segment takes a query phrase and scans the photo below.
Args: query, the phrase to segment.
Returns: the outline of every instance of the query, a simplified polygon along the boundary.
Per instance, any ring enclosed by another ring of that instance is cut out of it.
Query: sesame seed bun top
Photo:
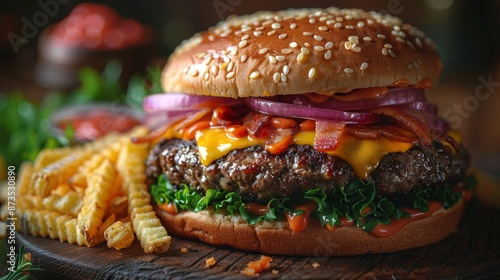
[[[327,8],[329,9],[293,9],[276,12],[260,12],[249,15],[233,17],[185,41],[174,51],[163,71],[162,85],[165,92],[180,92],[192,94],[228,97],[253,97],[316,92],[324,94],[333,94],[337,92],[348,92],[353,89],[370,87],[389,86],[401,81],[413,85],[425,79],[437,80],[441,72],[442,64],[433,42],[423,32],[393,16],[353,9]]]

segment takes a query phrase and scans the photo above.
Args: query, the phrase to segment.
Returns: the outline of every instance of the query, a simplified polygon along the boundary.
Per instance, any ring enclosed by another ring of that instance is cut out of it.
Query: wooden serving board
[[[459,279],[492,278],[500,279],[500,211],[489,209],[474,202],[467,206],[465,214],[456,232],[442,242],[429,246],[396,253],[347,257],[294,257],[274,256],[270,269],[261,273],[261,279],[351,279],[355,278],[370,279]],[[32,279],[221,279],[247,279],[252,278],[239,273],[249,261],[259,259],[259,254],[247,253],[227,248],[218,248],[198,242],[174,237],[170,249],[167,253],[158,255],[144,254],[137,240],[131,248],[118,251],[102,246],[95,248],[82,247],[44,238],[18,234],[17,238],[25,247],[25,252],[31,252],[34,265],[43,268],[45,272],[34,274]],[[214,257],[217,263],[213,268],[205,268],[205,260],[210,257]],[[188,248],[189,252],[181,253],[182,246]],[[319,267],[313,268],[313,262],[319,263]],[[273,274],[271,270],[277,270],[278,274]]]

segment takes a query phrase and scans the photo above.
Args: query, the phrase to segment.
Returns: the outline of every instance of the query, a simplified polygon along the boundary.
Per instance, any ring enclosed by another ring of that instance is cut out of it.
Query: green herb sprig
[[[43,269],[39,268],[33,267],[31,261],[26,259],[24,252],[24,248],[23,245],[21,245],[17,254],[16,258],[16,262],[14,270],[9,272],[8,274],[0,278],[0,280],[25,280],[30,278],[29,272],[33,272],[38,271],[43,271]]]

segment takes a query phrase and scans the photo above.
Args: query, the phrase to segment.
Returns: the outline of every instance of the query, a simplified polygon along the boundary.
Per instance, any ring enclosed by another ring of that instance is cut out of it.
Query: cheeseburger
[[[457,134],[438,115],[436,105],[426,101],[425,92],[439,77],[443,65],[433,43],[422,31],[392,16],[355,9],[294,9],[233,17],[185,41],[173,52],[162,72],[163,94],[149,96],[143,101],[149,124],[157,129],[146,138],[137,140],[154,142],[147,163],[147,170],[158,215],[171,233],[181,237],[198,239],[206,243],[268,254],[329,256],[392,252],[434,243],[451,234],[458,225],[469,192],[466,174],[470,159]]]

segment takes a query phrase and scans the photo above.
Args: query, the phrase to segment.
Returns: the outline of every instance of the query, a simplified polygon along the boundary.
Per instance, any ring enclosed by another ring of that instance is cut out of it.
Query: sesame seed
[[[415,38],[415,44],[416,42],[417,46],[421,48],[423,46],[422,43],[421,39],[418,37]]]
[[[317,28],[321,31],[327,31],[328,29],[328,27],[324,26],[320,26]]]
[[[238,50],[234,48],[235,49],[231,49],[230,54],[232,56],[234,56],[238,54]]]
[[[225,57],[224,55],[223,60],[227,67],[227,63],[231,62],[230,61],[230,60],[226,55]]]
[[[263,55],[264,54],[265,54],[270,50],[267,48],[263,48],[259,50],[258,53]]]
[[[193,77],[195,77],[199,75],[199,71],[195,69],[194,69],[190,71],[190,75]]]
[[[316,69],[313,67],[311,68],[310,69],[308,73],[308,78],[310,78],[310,79],[314,77],[316,73]]]
[[[199,59],[200,59],[205,57],[206,53],[207,52],[201,52],[203,53],[198,53],[194,56]]]
[[[405,42],[411,47],[409,48],[412,48],[413,50],[417,50],[416,49],[412,42],[408,40],[408,41]]]
[[[283,39],[287,37],[287,34],[281,34],[277,37],[280,39]]]
[[[276,64],[277,63],[277,59],[273,56],[271,55],[270,54],[268,58],[270,63],[272,64]]]
[[[288,48],[285,48],[281,50],[281,53],[286,54],[288,54],[292,52],[292,50]]]
[[[262,35],[262,32],[260,31],[255,31],[253,32],[254,36],[258,37]]]
[[[348,14],[345,16],[346,21],[347,20],[351,20],[352,19],[352,15]]]
[[[283,73],[286,75],[288,75],[290,70],[290,67],[288,65],[284,65],[283,68]]]
[[[215,38],[215,36],[213,35],[209,35],[208,38],[209,41],[213,41]]]
[[[383,34],[377,34],[377,38],[384,39],[386,39],[386,36]]]
[[[414,67],[418,70],[420,70],[420,65],[414,61],[413,63]]]
[[[367,62],[363,62],[360,67],[360,70],[364,70],[367,69],[368,65],[368,63]]]
[[[314,39],[318,41],[322,41],[323,39],[324,38],[318,35],[314,35]]]
[[[299,62],[303,60],[304,58],[304,54],[305,53],[301,52],[297,55],[296,60],[298,62]]]
[[[362,40],[367,41],[372,41],[372,38],[370,36],[366,36],[362,38],[364,39]]]
[[[273,31],[270,31],[266,34],[269,36],[271,36],[277,33],[277,31],[275,30],[271,30]]]
[[[260,72],[258,71],[254,71],[250,74],[249,78],[251,79],[255,79],[259,77],[260,76]]]
[[[292,23],[291,25],[290,23],[290,29],[295,29],[297,27],[296,23]]]
[[[399,25],[395,25],[393,28],[394,30],[399,31],[401,30],[401,27]]]
[[[242,63],[246,62],[246,61],[248,57],[245,53],[244,55],[241,56],[240,61]]]
[[[273,23],[273,20],[267,20],[263,22],[262,25],[263,26],[268,25]]]
[[[304,46],[310,48],[308,47],[312,47],[311,46],[309,42],[305,42],[304,45]]]
[[[367,22],[369,24],[373,24],[374,22],[372,19],[368,19]]]
[[[352,25],[346,25],[345,28],[348,29],[354,29],[356,28]]]
[[[363,28],[365,25],[366,24],[362,21],[358,21],[360,22],[357,22],[357,27],[359,28]]]
[[[281,73],[280,76],[282,82],[287,82],[287,76],[283,73]]]
[[[282,62],[283,60],[284,62],[286,58],[284,57],[286,56],[279,55],[277,57],[276,55],[276,60]]]
[[[328,60],[331,59],[332,55],[331,50],[328,50],[326,53],[325,51],[324,58]]]
[[[332,19],[330,19],[326,21],[327,26],[328,25],[331,25],[335,24],[336,21]]]
[[[316,19],[314,18],[309,18],[309,23],[312,24],[316,23]]]
[[[348,39],[351,43],[356,44],[360,43],[359,42],[359,37],[357,36],[349,36]]]
[[[341,22],[343,21],[343,17],[338,16],[340,17],[336,17],[336,21]]]
[[[386,48],[382,48],[382,53],[383,55],[387,55],[388,54],[388,50]]]
[[[396,37],[396,40],[402,43],[405,43],[407,41],[401,37]]]
[[[242,35],[241,40],[245,40],[249,39],[250,35],[247,34],[243,36]]]
[[[338,22],[337,21],[334,25],[334,28],[341,28],[342,27],[342,23]]]
[[[351,49],[352,45],[352,44],[350,41],[346,41],[344,44],[345,49],[347,50]]]
[[[389,49],[388,53],[390,53],[388,54],[394,58],[396,57],[396,56],[393,50],[391,49]]]
[[[255,30],[260,31],[264,30],[266,28],[263,26],[258,26],[260,27],[256,27]]]
[[[229,72],[226,76],[227,79],[231,79],[235,77],[235,72]]]
[[[281,25],[280,24],[275,22],[276,23],[272,23],[271,27],[274,29],[280,29],[281,27]]]
[[[357,46],[356,47],[352,47],[351,50],[355,52],[360,52],[361,50],[361,48]]]
[[[241,31],[244,32],[250,31],[252,28],[247,26],[247,27],[242,28]]]
[[[243,40],[238,43],[238,48],[243,48],[247,46],[248,45],[248,41],[247,40]]]
[[[351,68],[345,68],[344,71],[345,73],[349,74],[354,72],[355,71]]]
[[[301,47],[301,52],[307,55],[309,55],[309,53],[310,53],[308,48],[304,47]]]
[[[295,48],[299,45],[295,42],[292,42],[288,45],[292,48]]]
[[[230,61],[227,67],[227,71],[230,72],[233,70],[234,66],[234,62],[232,61]]]
[[[280,73],[277,72],[273,74],[273,79],[275,83],[279,83],[279,82],[281,78],[281,77]]]
[[[217,76],[219,69],[219,67],[215,65],[212,65],[211,70],[212,75]]]
[[[413,64],[407,64],[407,66],[406,66],[408,70],[412,70],[414,68]]]
[[[333,42],[330,41],[325,44],[325,49],[331,49],[333,46]]]
[[[323,51],[324,49],[324,47],[322,46],[314,46],[314,49],[317,51]]]
[[[202,64],[207,65],[211,62],[212,58],[213,57],[207,57],[202,63]]]
[[[312,36],[313,34],[313,33],[305,31],[304,33],[303,31],[303,35],[306,36]]]
[[[384,47],[388,49],[391,49],[392,47],[392,45],[390,44],[384,44]]]
[[[395,36],[399,36],[399,32],[395,30],[393,30],[392,29],[391,34]]]
[[[204,80],[207,81],[208,81],[210,76],[209,72],[205,72],[203,76]]]

